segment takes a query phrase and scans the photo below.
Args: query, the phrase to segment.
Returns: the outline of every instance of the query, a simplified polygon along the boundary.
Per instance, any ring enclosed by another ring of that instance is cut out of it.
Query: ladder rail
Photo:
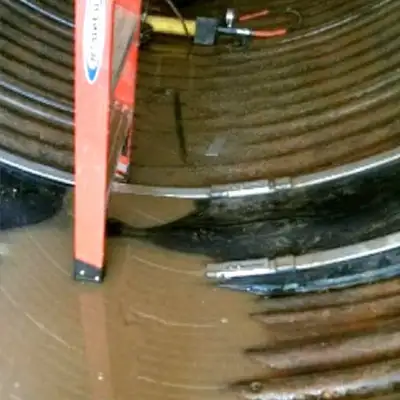
[[[141,0],[75,0],[75,69],[74,138],[75,142],[74,157],[75,168],[74,173],[75,186],[74,197],[74,279],[101,283],[104,277],[106,254],[106,234],[105,229],[110,188],[119,163],[120,155],[126,141],[130,142],[132,133],[137,67],[140,33]],[[129,148],[124,160],[131,158]]]

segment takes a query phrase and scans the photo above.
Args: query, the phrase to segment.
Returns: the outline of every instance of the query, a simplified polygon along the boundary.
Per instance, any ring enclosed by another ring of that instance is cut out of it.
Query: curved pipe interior
[[[154,186],[113,182],[112,191],[116,193],[149,196],[189,199],[230,198],[269,194],[279,191],[295,190],[332,182],[370,172],[377,168],[390,166],[400,160],[400,147],[393,150],[356,162],[323,171],[296,177],[285,177],[274,180],[262,180],[198,188],[185,188]],[[45,165],[27,159],[0,149],[0,163],[49,180],[69,186],[74,186],[73,174]]]

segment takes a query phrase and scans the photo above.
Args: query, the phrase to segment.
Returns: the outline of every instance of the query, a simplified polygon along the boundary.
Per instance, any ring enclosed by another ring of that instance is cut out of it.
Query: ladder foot
[[[102,283],[104,279],[104,268],[99,268],[81,261],[79,260],[74,260],[74,278],[76,281],[87,282],[98,283]]]

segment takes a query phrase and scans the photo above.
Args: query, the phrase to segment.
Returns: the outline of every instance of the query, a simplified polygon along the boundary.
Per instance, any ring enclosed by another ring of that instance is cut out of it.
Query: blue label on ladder
[[[86,0],[86,6],[84,19],[83,46],[83,55],[85,75],[87,80],[90,84],[95,84],[102,66],[106,32],[107,4],[107,0]]]

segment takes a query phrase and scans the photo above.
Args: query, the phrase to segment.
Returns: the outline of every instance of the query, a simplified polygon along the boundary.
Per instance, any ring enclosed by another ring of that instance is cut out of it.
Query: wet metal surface
[[[201,254],[212,258],[214,262],[207,270],[207,276],[226,288],[260,294],[300,293],[353,286],[392,278],[400,275],[399,226],[399,194],[397,188],[399,169],[395,164],[385,168],[376,168],[374,172],[350,182],[345,186],[331,187],[319,185],[318,195],[311,196],[309,191],[292,191],[275,196],[251,196],[244,199],[214,199],[196,203],[196,209],[181,219],[177,219],[163,226],[156,226],[145,230],[128,225],[122,215],[121,221],[110,221],[107,232],[111,236],[122,236],[135,238],[153,243],[164,248],[190,254]]]
[[[399,196],[396,183],[399,179],[400,165],[393,165],[388,168],[380,168],[364,177],[349,182],[344,186],[333,187],[326,185],[315,193],[308,191],[301,191],[282,193],[275,196],[251,196],[245,199],[215,199],[196,202],[196,210],[183,218],[163,227],[145,232],[133,230],[124,232],[128,235],[147,238],[160,245],[186,252],[204,254],[218,261],[235,260],[243,260],[262,257],[275,258],[286,254],[299,255],[309,252],[331,249],[381,237],[399,231]]]
[[[257,400],[364,399],[396,400],[400,398],[400,288],[397,280],[330,293],[258,300],[249,296],[216,289],[204,280],[204,267],[216,250],[203,241],[197,254],[177,253],[174,246],[133,239],[110,239],[108,281],[101,287],[80,286],[70,279],[72,263],[71,219],[67,209],[52,220],[36,226],[0,233],[1,252],[0,273],[0,399],[13,400],[81,399],[116,400],[132,398],[174,400],[226,400],[236,398]],[[313,4],[307,1],[271,1],[271,6],[293,5],[304,15],[304,26],[286,38],[253,44],[245,53],[225,43],[213,49],[192,48],[190,57],[181,44],[156,42],[141,54],[134,178],[138,183],[184,186],[199,186],[259,178],[272,178],[311,172],[371,156],[400,145],[398,127],[399,73],[399,25],[400,3],[395,0],[346,2],[333,0]],[[71,89],[72,85],[71,2],[2,0],[0,40],[0,148],[68,171],[72,169]],[[117,197],[111,203],[111,214],[135,227],[160,225],[183,218],[175,242],[183,246],[190,220],[210,226],[217,214],[220,223],[232,216],[237,203],[213,202],[202,215],[197,204],[175,200]],[[381,188],[368,205],[382,212],[381,225],[367,228],[379,237],[396,225],[396,196]],[[184,142],[177,137],[174,104],[179,91]],[[228,4],[251,9],[265,3],[255,0],[251,2],[238,1]],[[351,239],[360,240],[364,231],[355,223]],[[51,14],[32,12],[32,4]],[[223,146],[215,145],[223,133]],[[336,243],[342,239],[338,225]],[[293,240],[305,234],[300,229]]]
[[[246,352],[253,360],[264,368],[264,374],[259,375],[260,379],[234,384],[233,389],[239,392],[242,398],[258,400],[275,399],[371,399],[400,399],[400,372],[399,357],[400,353],[399,282],[393,281],[384,284],[323,294],[264,300],[259,303],[259,310],[252,316],[265,327],[267,333],[274,339],[265,346],[250,349]]]
[[[345,2],[331,0],[320,4],[305,2],[271,2],[271,7],[293,6],[302,13],[304,24],[301,29],[281,39],[253,43],[247,51],[239,50],[224,42],[215,48],[191,47],[189,57],[187,46],[180,43],[164,43],[160,38],[142,52],[140,68],[135,153],[135,166],[132,178],[136,183],[183,186],[198,186],[255,179],[298,175],[340,165],[399,146],[397,114],[399,53],[397,49],[399,3],[394,0]],[[2,147],[68,171],[72,168],[71,102],[72,67],[71,27],[72,9],[69,0],[61,6],[53,1],[2,1],[1,99],[7,110],[7,118],[2,119]],[[185,138],[185,161],[181,156],[181,140],[177,137],[173,93],[180,93],[182,128]],[[230,3],[243,11],[260,7],[260,1]],[[222,135],[226,138],[217,156],[210,156],[208,150]],[[30,118],[29,126],[21,122],[20,114]],[[214,5],[214,13],[224,8],[222,2]],[[33,5],[41,12],[32,12]],[[163,120],[162,127],[155,121]]]

